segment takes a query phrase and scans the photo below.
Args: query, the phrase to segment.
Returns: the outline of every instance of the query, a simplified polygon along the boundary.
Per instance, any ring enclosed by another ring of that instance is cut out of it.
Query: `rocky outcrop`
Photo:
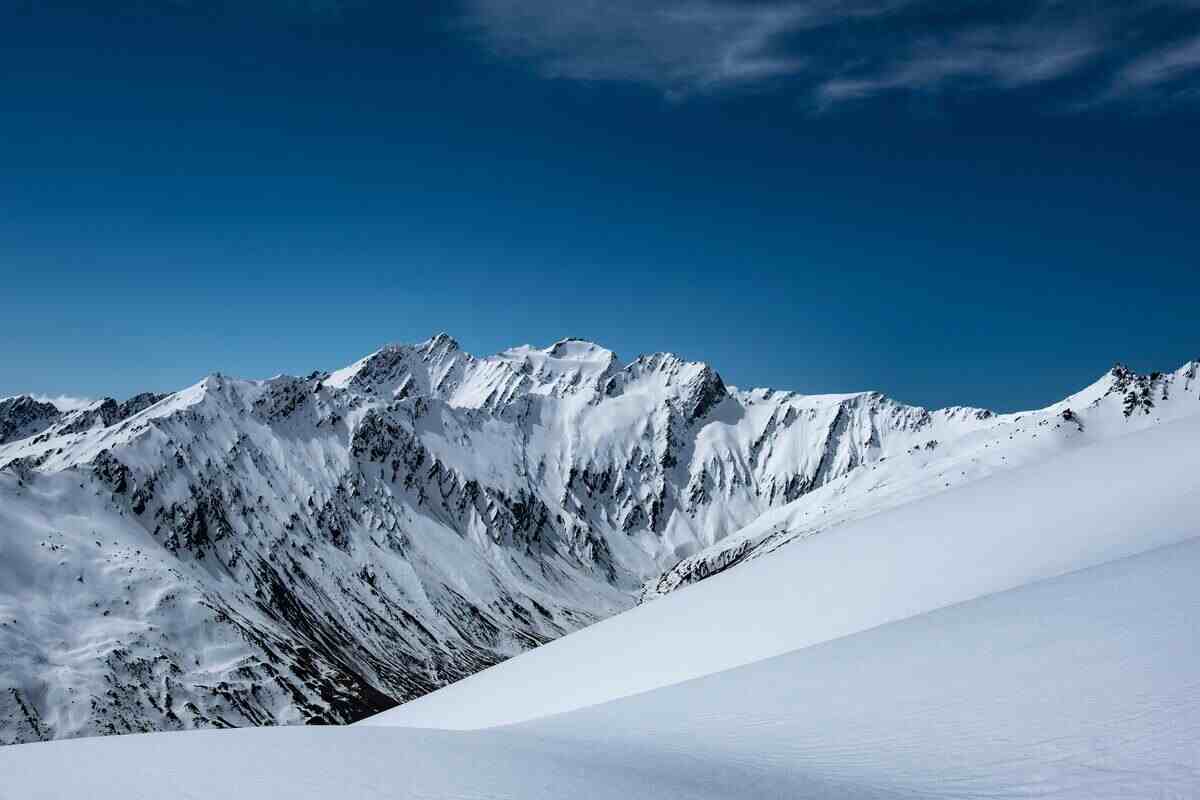
[[[45,430],[61,417],[61,412],[51,403],[38,401],[28,396],[17,396],[0,400],[0,445],[30,437]]]

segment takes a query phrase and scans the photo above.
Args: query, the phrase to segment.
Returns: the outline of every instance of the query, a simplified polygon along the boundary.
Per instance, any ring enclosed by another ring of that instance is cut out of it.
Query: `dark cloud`
[[[486,45],[503,55],[527,60],[548,77],[593,81],[625,81],[651,86],[673,96],[757,86],[782,86],[797,92],[821,109],[890,92],[1003,91],[1067,84],[1075,105],[1127,101],[1169,83],[1195,83],[1200,70],[1200,0],[1151,0],[1131,3],[1075,0],[989,0],[952,4],[927,0],[742,0],[467,0],[466,21]]]

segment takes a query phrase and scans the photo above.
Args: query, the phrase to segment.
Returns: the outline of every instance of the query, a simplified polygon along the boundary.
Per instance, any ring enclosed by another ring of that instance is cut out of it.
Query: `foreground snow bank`
[[[1194,540],[961,604],[702,679],[520,726],[517,730],[589,748],[597,741],[613,741],[657,755],[683,751],[698,763],[717,763],[746,776],[743,797],[1091,798],[1194,798],[1200,795],[1200,597],[1200,540]]]
[[[293,728],[141,735],[15,746],[0,749],[0,799],[82,798],[148,800],[166,796],[322,800],[332,797],[509,800],[536,798],[821,798],[1042,797],[1065,798],[1195,797],[1200,788],[1200,649],[1195,620],[1200,618],[1200,540],[1194,540],[978,599],[689,682],[517,726],[468,732],[391,727]]]
[[[363,724],[468,729],[514,723],[593,705],[739,666],[977,597],[1174,543],[1200,534],[1200,419],[1193,417],[1073,451],[1047,462],[997,475],[792,544],[775,553],[577,632],[416,700],[366,720]]]

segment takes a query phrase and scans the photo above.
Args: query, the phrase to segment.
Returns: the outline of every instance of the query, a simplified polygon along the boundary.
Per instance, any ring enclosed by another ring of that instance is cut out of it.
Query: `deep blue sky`
[[[952,14],[924,0],[658,1],[590,4],[469,0],[419,14],[394,3],[279,0],[69,3],[22,0],[0,12],[0,396],[26,391],[97,396],[179,388],[214,370],[250,377],[336,368],[389,341],[417,341],[445,329],[476,354],[573,335],[599,341],[625,357],[663,349],[711,362],[730,382],[816,392],[876,389],[924,405],[973,404],[1006,410],[1045,404],[1093,380],[1117,359],[1140,369],[1170,369],[1200,354],[1200,6],[1190,0],[1145,3],[978,2]]]

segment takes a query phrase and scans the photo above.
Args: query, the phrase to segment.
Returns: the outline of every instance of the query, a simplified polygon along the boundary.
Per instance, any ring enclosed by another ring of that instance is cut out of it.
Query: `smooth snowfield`
[[[361,724],[468,729],[514,723],[594,705],[757,661],[974,598],[1200,536],[1200,418],[1193,417],[1073,451],[1047,462],[997,475],[785,546],[776,552],[548,644],[368,720]]]
[[[1200,792],[1200,657],[1196,623],[1200,616],[1200,541],[1194,540],[970,601],[729,671],[601,705],[512,727],[464,732],[393,727],[293,728],[137,735],[14,746],[0,749],[0,799],[75,798],[146,800],[161,798],[398,798],[494,800],[541,798],[981,798],[1191,798]],[[636,668],[638,642],[630,640],[623,651],[631,669]]]

